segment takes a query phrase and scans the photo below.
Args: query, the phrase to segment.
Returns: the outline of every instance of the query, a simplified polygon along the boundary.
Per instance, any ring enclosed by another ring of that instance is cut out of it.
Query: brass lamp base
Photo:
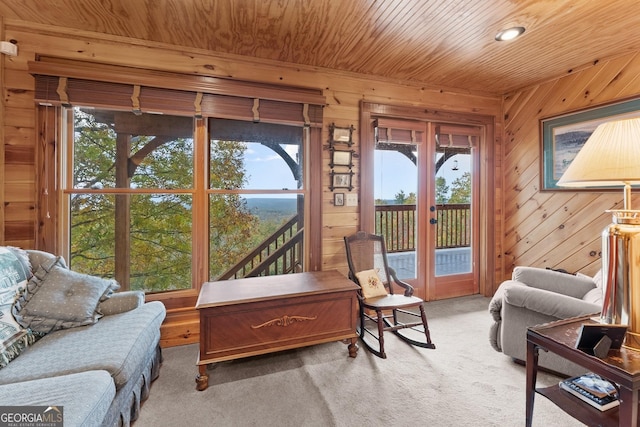
[[[640,350],[640,333],[632,332],[628,331],[625,336],[625,340],[623,344],[624,347],[629,348],[635,350]]]
[[[613,223],[607,226],[602,233],[602,264],[603,286],[603,305],[600,322],[602,323],[627,325],[628,329],[625,340],[624,346],[635,350],[640,350],[640,211],[623,210],[610,211],[613,215]]]

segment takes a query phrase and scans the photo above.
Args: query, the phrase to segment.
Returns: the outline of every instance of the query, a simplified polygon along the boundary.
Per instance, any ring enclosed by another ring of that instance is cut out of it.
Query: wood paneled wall
[[[0,124],[0,141],[4,142],[0,148],[0,203],[0,228],[0,242],[4,242],[4,231],[5,215],[4,202],[5,198],[4,194],[5,170],[5,151],[4,147],[5,135],[5,126]],[[2,97],[0,100],[0,115],[3,119],[3,124],[5,119],[5,97],[6,99],[4,88],[4,62],[5,60],[4,55],[0,55],[0,86],[2,89]],[[4,17],[0,15],[0,40],[4,40]]]
[[[5,162],[2,166],[4,171],[3,184],[5,192],[3,203],[5,244],[29,248],[37,247],[40,232],[38,222],[38,187],[36,164],[36,109],[34,103],[34,80],[27,70],[27,62],[35,59],[38,54],[64,58],[182,73],[192,73],[322,89],[327,101],[324,113],[323,142],[328,141],[328,128],[330,124],[356,127],[354,150],[358,150],[359,107],[362,100],[385,104],[411,106],[434,110],[482,114],[500,117],[501,98],[437,87],[430,87],[370,78],[365,76],[229,55],[213,55],[207,51],[179,47],[53,27],[37,26],[25,22],[4,21],[5,39],[14,39],[18,42],[19,56],[4,58],[3,94],[5,107],[3,119]],[[347,270],[342,237],[359,229],[359,207],[333,207],[333,195],[329,188],[329,151],[324,149],[322,159],[312,159],[312,168],[323,168],[322,269],[336,268],[346,274]],[[168,317],[171,321],[163,327],[162,345],[172,345],[198,341],[197,317],[195,311],[174,310]],[[502,180],[498,178],[496,183],[486,183],[496,188],[495,206],[502,206],[500,187]],[[501,153],[501,121],[497,120],[496,152]],[[359,191],[358,165],[356,161],[353,193]],[[496,223],[488,226],[499,231],[500,212],[496,212]],[[495,159],[496,177],[501,177],[499,159]],[[492,292],[495,284],[487,284],[488,292]],[[496,242],[502,242],[502,236],[496,235]],[[503,251],[497,246],[496,257]]]
[[[506,278],[516,265],[559,268],[591,275],[596,273],[600,267],[601,239],[600,235],[603,228],[611,222],[611,216],[604,210],[622,207],[622,189],[612,192],[559,191],[540,191],[540,168],[541,162],[540,119],[626,98],[640,94],[640,53],[636,52],[605,61],[595,63],[592,67],[505,95],[503,100],[505,133],[503,149],[504,235],[502,260]],[[639,201],[637,196],[633,196],[633,206],[637,208]]]

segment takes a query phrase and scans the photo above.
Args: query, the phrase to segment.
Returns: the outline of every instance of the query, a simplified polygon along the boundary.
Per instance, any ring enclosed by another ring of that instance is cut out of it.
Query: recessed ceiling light
[[[513,27],[501,31],[496,34],[495,40],[500,41],[505,41],[512,40],[516,38],[525,32],[525,27]]]

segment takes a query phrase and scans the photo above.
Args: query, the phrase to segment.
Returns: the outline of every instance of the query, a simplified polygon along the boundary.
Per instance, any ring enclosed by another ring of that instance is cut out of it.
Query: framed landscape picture
[[[598,125],[606,122],[628,118],[640,117],[640,98],[636,98],[563,115],[541,120],[542,158],[541,167],[541,190],[564,190],[575,191],[578,189],[558,187],[557,182],[566,170],[577,154]],[[595,188],[604,190],[605,188],[590,187],[591,191]]]

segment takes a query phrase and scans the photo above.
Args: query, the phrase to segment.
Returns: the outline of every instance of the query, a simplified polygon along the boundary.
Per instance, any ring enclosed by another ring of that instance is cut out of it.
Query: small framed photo
[[[352,134],[354,130],[353,126],[345,127],[339,127],[332,123],[330,126],[330,140],[331,144],[336,143],[342,143],[351,146],[353,142],[352,139]]]
[[[334,205],[337,206],[344,206],[345,202],[345,194],[343,193],[334,193]]]
[[[337,150],[333,149],[331,153],[331,160],[329,165],[332,169],[335,166],[345,166],[351,168],[353,165],[352,161],[353,151],[351,150],[347,151],[343,150]]]
[[[610,349],[620,349],[624,341],[628,327],[627,325],[611,324],[589,324],[585,323],[581,327],[579,331],[575,347],[589,354],[602,358],[606,357]]]
[[[333,172],[333,170],[330,174],[331,180],[330,190],[334,191],[333,190],[337,188],[344,188],[350,191],[353,187],[352,186],[352,178],[353,172],[342,173],[340,172]]]

